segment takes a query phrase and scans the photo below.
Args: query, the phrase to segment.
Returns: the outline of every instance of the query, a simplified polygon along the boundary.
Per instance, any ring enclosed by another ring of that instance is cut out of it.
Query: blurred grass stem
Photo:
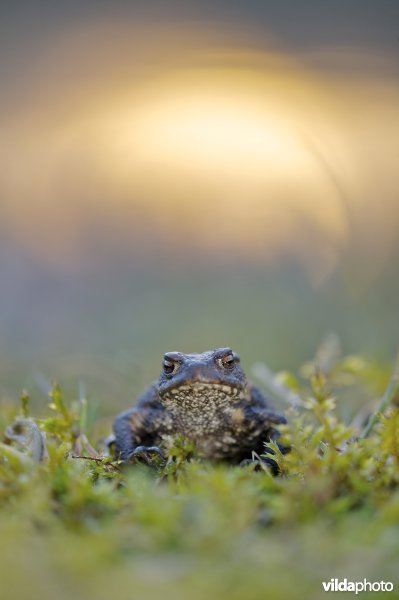
[[[376,411],[370,416],[369,420],[360,437],[363,438],[367,438],[374,428],[376,424],[380,419],[380,415],[384,413],[388,406],[395,401],[395,399],[399,397],[399,351],[397,352],[393,374],[389,384]]]

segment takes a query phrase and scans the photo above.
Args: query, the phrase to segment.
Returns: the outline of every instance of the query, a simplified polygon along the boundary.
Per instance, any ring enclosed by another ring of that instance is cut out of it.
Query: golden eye
[[[221,358],[221,362],[222,366],[226,369],[233,369],[235,365],[235,359],[232,353],[227,355]]]
[[[163,369],[165,373],[170,375],[171,374],[175,371],[176,365],[177,367],[176,363],[167,359],[165,359],[163,363]]]

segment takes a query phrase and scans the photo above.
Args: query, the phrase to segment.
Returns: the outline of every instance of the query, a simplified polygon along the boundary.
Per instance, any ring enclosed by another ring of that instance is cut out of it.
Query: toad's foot
[[[141,462],[145,464],[152,464],[154,458],[157,456],[164,460],[164,455],[162,451],[159,447],[155,446],[139,446],[129,453],[124,462]]]
[[[239,465],[241,467],[251,466],[253,470],[258,472],[263,470],[270,470],[273,476],[279,476],[280,470],[276,461],[270,458],[266,457],[261,459],[260,458],[254,459],[245,459],[240,462]]]

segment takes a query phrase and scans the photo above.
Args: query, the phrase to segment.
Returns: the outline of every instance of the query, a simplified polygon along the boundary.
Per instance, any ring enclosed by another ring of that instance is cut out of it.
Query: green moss
[[[11,405],[3,410],[1,425],[5,433],[0,449],[0,581],[7,600],[31,598],[121,599],[144,598],[204,598],[237,599],[322,597],[322,582],[333,577],[398,583],[397,564],[399,549],[399,421],[395,383],[384,381],[390,397],[381,390],[381,369],[368,364],[362,357],[340,357],[323,347],[313,363],[307,363],[298,376],[285,372],[268,381],[281,399],[294,400],[297,408],[287,408],[288,425],[281,427],[282,439],[292,450],[283,456],[275,444],[269,443],[282,474],[274,479],[268,471],[205,463],[195,456],[193,446],[183,438],[171,439],[166,465],[155,460],[151,467],[139,465],[123,468],[114,458],[97,453],[97,439],[87,440],[88,401],[68,403],[57,386],[52,390],[48,418],[37,420],[30,416],[28,393],[22,393],[20,414]],[[29,438],[14,440],[10,428],[17,418],[46,434],[47,460],[35,462]],[[385,402],[382,406],[377,397],[366,412],[360,400],[377,390]]]

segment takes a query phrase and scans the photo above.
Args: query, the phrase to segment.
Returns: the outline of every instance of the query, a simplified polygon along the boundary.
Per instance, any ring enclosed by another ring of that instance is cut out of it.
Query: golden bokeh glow
[[[146,230],[166,253],[181,252],[232,255],[268,262],[290,254],[307,266],[315,281],[330,273],[351,234],[354,219],[367,228],[376,212],[376,189],[383,190],[388,220],[391,224],[397,189],[394,157],[399,147],[392,125],[399,122],[398,86],[380,80],[377,95],[374,81],[322,76],[279,54],[229,47],[212,51],[209,40],[191,45],[187,51],[176,42],[171,53],[163,57],[161,43],[147,55],[125,40],[124,50],[105,63],[90,66],[90,78],[77,67],[76,80],[53,82],[56,60],[67,75],[74,71],[67,58],[98,43],[98,35],[65,39],[37,82],[29,82],[27,101],[1,117],[6,142],[0,151],[4,166],[2,220],[37,256],[60,263],[81,262],[89,230],[98,225],[130,247],[134,256]],[[385,230],[385,243],[389,246],[392,236],[389,227]],[[385,147],[376,152],[380,137]],[[48,246],[57,246],[49,255]],[[125,62],[128,76],[123,72]]]

